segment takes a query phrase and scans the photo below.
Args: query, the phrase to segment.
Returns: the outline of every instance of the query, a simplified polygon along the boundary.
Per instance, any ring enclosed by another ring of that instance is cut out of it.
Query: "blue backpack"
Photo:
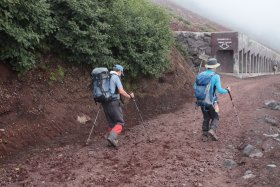
[[[211,80],[215,73],[211,74],[205,73],[207,72],[203,72],[199,74],[198,74],[196,78],[196,81],[194,87],[195,96],[197,100],[196,103],[199,106],[208,106],[213,105],[213,96],[210,95]]]
[[[95,102],[103,103],[107,103],[111,101],[112,101],[112,94],[110,90],[110,80],[111,76],[107,68],[103,67],[94,68],[91,74],[92,75],[93,95]]]

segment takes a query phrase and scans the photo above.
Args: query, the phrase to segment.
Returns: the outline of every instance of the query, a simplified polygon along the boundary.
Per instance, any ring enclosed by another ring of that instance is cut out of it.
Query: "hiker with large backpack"
[[[108,131],[109,133],[108,137],[106,137],[108,141],[112,146],[117,147],[118,142],[117,139],[118,136],[121,132],[125,123],[121,106],[120,95],[130,99],[134,98],[134,93],[127,93],[124,89],[121,80],[121,76],[125,75],[123,74],[124,69],[121,65],[115,65],[110,73],[107,68],[96,68],[92,71],[93,81],[93,89],[94,100],[102,105],[109,127]]]
[[[210,58],[205,66],[207,69],[197,75],[195,84],[194,85],[195,96],[197,100],[196,103],[201,109],[203,115],[202,134],[202,140],[207,141],[209,136],[214,140],[218,140],[216,133],[219,123],[219,113],[218,115],[219,110],[217,92],[221,94],[228,94],[230,90],[229,86],[227,89],[222,88],[221,83],[220,76],[216,72],[216,70],[220,65],[215,58]]]

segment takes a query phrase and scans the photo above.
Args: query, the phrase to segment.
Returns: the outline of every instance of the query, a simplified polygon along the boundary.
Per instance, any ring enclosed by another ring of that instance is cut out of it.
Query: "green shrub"
[[[173,37],[169,27],[170,21],[170,17],[165,10],[154,5],[145,0],[70,0],[3,0],[0,4],[0,37],[1,41],[0,46],[1,51],[0,60],[9,62],[19,71],[23,71],[32,67],[36,61],[36,56],[41,54],[43,50],[48,49],[52,53],[56,53],[57,56],[71,62],[82,64],[88,64],[92,66],[106,66],[110,68],[117,63],[123,65],[130,75],[135,77],[141,74],[158,76],[169,64],[167,57],[173,41]]]
[[[214,29],[216,28],[211,25],[207,24],[203,25],[202,25],[199,27],[200,31],[205,32],[214,32],[218,30]]]
[[[3,0],[0,4],[0,51],[1,49],[0,60],[2,61],[6,61],[12,64],[14,68],[18,71],[24,71],[30,69],[35,63],[36,52],[40,46],[40,41],[44,39],[47,35],[53,31],[54,27],[53,21],[50,16],[50,12],[49,5],[45,0]]]
[[[135,77],[139,74],[153,75],[158,76],[170,64],[167,60],[167,56],[171,46],[173,39],[169,26],[170,22],[170,18],[164,10],[151,4],[144,0],[115,0],[111,9],[109,18],[109,24],[111,25],[110,38],[110,46],[114,59],[120,62],[129,70],[131,75]]]
[[[169,27],[169,18],[163,10],[150,4],[143,0],[117,0],[113,1],[99,0],[86,0],[82,1],[70,0],[50,0],[51,5],[54,17],[58,24],[59,28],[54,35],[54,41],[56,50],[62,54],[70,61],[78,63],[86,63],[95,66],[106,66],[110,68],[116,63],[124,65],[131,75],[136,76],[141,73],[152,75],[159,75],[169,64],[166,57],[170,48],[172,41],[172,36]]]
[[[187,26],[190,26],[191,24],[191,22],[182,17],[179,17],[178,20],[182,22]]]
[[[53,16],[56,21],[58,25],[58,30],[53,34],[52,44],[59,55],[66,57],[69,61],[77,63],[84,63],[97,65],[111,60],[111,51],[107,47],[108,31],[110,27],[105,20],[106,11],[103,1],[93,0],[85,0],[81,1],[73,0],[49,0],[53,14]]]

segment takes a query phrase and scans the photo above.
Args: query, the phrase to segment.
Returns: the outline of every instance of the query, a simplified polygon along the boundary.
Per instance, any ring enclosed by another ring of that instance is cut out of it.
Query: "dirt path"
[[[210,187],[215,186],[280,186],[280,165],[279,161],[280,153],[279,143],[271,138],[262,136],[264,133],[269,134],[276,133],[279,127],[267,124],[262,120],[266,114],[280,119],[279,111],[274,111],[264,107],[265,100],[280,100],[280,76],[271,76],[254,78],[243,80],[227,76],[222,76],[223,85],[231,85],[234,103],[238,111],[242,125],[239,127],[231,102],[227,95],[220,96],[221,106],[219,135],[220,141],[202,142],[200,134],[201,124],[201,114],[198,110],[196,125],[194,127],[194,105],[190,103],[185,104],[183,108],[175,112],[158,116],[151,120],[145,122],[145,129],[140,125],[125,130],[119,140],[120,146],[119,150],[115,150],[106,146],[107,142],[99,136],[93,138],[89,146],[84,146],[82,142],[87,139],[71,142],[66,146],[52,146],[44,148],[33,149],[27,157],[3,165],[0,169],[0,185],[7,186],[114,186],[202,186]],[[251,158],[245,157],[240,150],[245,143],[250,143],[263,151],[264,155],[260,158]],[[232,169],[227,169],[224,165],[225,159],[233,159],[238,165]],[[256,177],[251,179],[243,179],[242,177],[247,170],[251,170]],[[274,164],[278,167],[272,169],[265,167],[269,164]],[[153,141],[148,143],[145,130]],[[268,144],[274,148],[268,149],[263,148]]]

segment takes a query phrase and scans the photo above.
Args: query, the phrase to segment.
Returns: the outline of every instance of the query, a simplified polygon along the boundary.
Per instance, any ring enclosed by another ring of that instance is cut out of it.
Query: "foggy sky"
[[[238,31],[245,34],[249,36],[253,39],[263,44],[280,52],[280,0],[233,0],[229,1],[225,0],[170,0],[170,1],[182,6],[207,18],[225,26],[235,31]]]

